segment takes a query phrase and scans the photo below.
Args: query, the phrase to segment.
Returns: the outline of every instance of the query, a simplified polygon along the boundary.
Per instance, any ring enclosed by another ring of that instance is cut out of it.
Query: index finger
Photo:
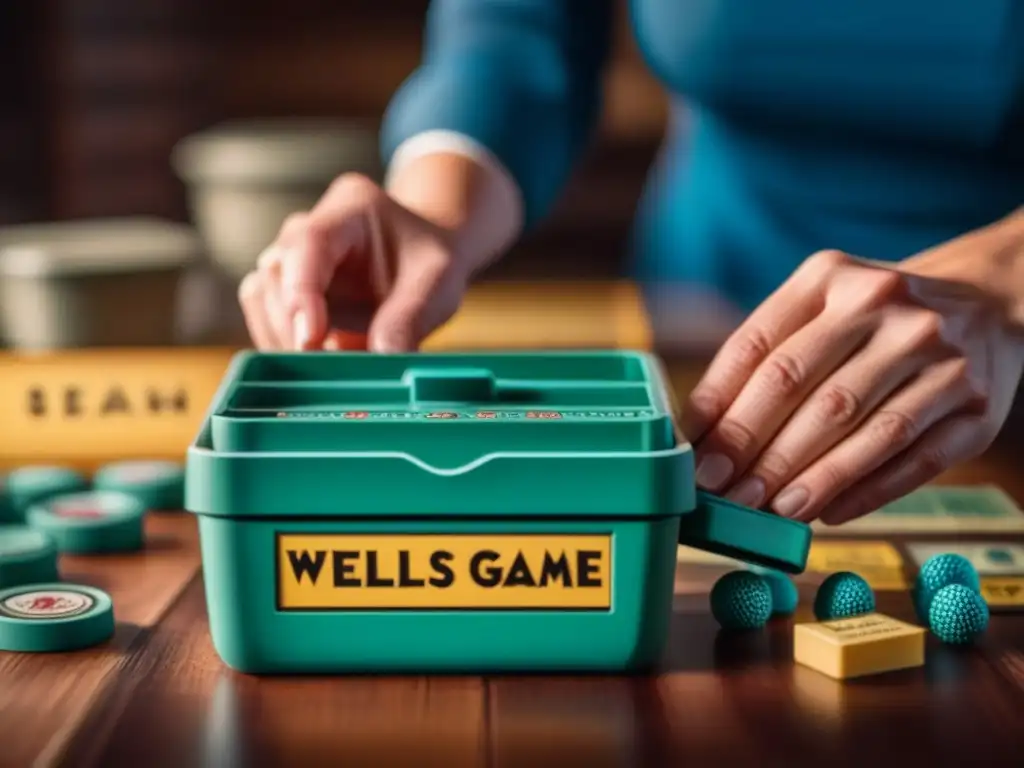
[[[326,294],[336,270],[354,244],[356,227],[350,219],[342,217],[338,222],[329,224],[310,224],[294,245],[286,247],[281,257],[281,296],[285,311],[290,314],[294,329],[294,338],[299,349],[310,349],[320,345],[328,329],[328,311]]]
[[[366,216],[373,199],[373,191],[367,191],[367,185],[376,190],[371,181],[354,181],[344,177],[332,186],[309,215],[301,232],[296,234],[293,242],[282,243],[285,253],[281,261],[282,298],[294,324],[296,344],[301,349],[315,348],[323,343],[329,326],[326,294],[338,269],[353,250],[366,240]]]

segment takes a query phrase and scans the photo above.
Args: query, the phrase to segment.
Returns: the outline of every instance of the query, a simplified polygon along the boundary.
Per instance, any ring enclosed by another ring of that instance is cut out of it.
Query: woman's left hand
[[[731,336],[689,398],[686,435],[696,447],[698,485],[748,506],[769,508],[786,517],[839,524],[872,511],[926,483],[951,466],[980,454],[991,444],[1007,416],[1024,366],[1024,345],[1012,330],[1005,300],[965,280],[951,279],[952,264],[970,264],[972,254],[959,252],[938,252],[899,264],[870,263],[833,250],[815,254]]]

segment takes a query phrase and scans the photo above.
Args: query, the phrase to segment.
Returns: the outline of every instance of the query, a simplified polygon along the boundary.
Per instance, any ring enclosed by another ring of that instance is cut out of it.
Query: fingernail
[[[786,489],[776,497],[772,505],[773,510],[778,514],[785,517],[792,517],[798,514],[807,503],[809,496],[808,491],[802,487],[795,487]]]
[[[305,312],[300,311],[294,316],[293,323],[293,330],[296,348],[299,350],[305,349],[309,342],[310,338],[310,332],[308,318]]]
[[[766,487],[764,481],[760,478],[754,476],[743,481],[732,491],[727,496],[728,499],[740,505],[753,508],[758,508],[763,504],[766,493]]]
[[[282,260],[283,254],[282,249],[273,245],[265,249],[256,262],[259,269],[269,269],[275,266]]]
[[[697,485],[708,490],[716,490],[728,482],[733,473],[734,465],[728,457],[721,454],[710,454],[700,459],[698,464],[695,477]]]

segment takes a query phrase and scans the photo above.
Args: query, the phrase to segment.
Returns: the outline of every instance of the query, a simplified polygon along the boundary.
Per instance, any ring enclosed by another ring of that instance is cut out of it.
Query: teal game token
[[[738,560],[746,563],[792,574],[802,573],[805,569],[812,536],[810,526],[776,515],[748,508],[698,490],[696,511],[681,517],[678,540],[680,544]]]
[[[0,589],[9,588],[26,584],[51,582],[59,580],[57,564],[57,548],[52,539],[44,533],[22,526],[0,526]]]
[[[157,511],[182,510],[184,502],[184,469],[182,465],[169,461],[131,461],[109,464],[99,469],[93,478],[93,489],[99,490],[117,491],[129,494],[139,499],[147,509]]]
[[[142,548],[144,540],[143,524],[146,510],[143,504],[134,496],[114,491],[91,491],[59,496],[30,508],[26,516],[30,526],[51,536],[61,552],[81,554],[134,551]]]
[[[819,622],[833,621],[871,613],[877,608],[874,592],[864,578],[852,572],[839,572],[829,575],[820,585],[814,601],[814,614]]]
[[[987,603],[976,591],[962,584],[953,583],[941,588],[934,596],[929,606],[928,623],[932,631],[942,642],[952,645],[966,645],[973,642],[984,633],[988,626],[990,615]]]
[[[981,590],[980,579],[976,569],[968,558],[958,553],[940,553],[930,557],[921,565],[912,590],[912,598],[918,618],[926,624],[929,619],[930,608],[933,599],[940,590],[950,585],[959,584],[977,593]]]
[[[749,566],[750,571],[762,577],[770,588],[772,597],[772,616],[787,616],[794,613],[799,603],[799,592],[791,577],[785,573],[757,566]]]
[[[67,652],[97,645],[112,637],[115,626],[112,600],[104,591],[90,587],[57,583],[45,583],[17,587],[0,591],[0,650],[15,652]]]
[[[772,614],[772,594],[770,586],[764,578],[750,571],[738,570],[726,574],[715,583],[710,594],[710,603],[712,614],[721,627],[728,630],[745,630],[763,627]]]
[[[15,522],[23,522],[28,507],[58,495],[85,491],[88,487],[88,481],[82,474],[71,468],[56,466],[26,466],[13,471],[6,478],[7,493],[11,510],[11,516]]]

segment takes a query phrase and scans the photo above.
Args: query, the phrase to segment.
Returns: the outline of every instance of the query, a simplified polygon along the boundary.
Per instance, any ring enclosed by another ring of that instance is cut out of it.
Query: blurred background
[[[285,213],[319,194],[335,172],[354,169],[379,174],[375,125],[395,90],[419,62],[427,0],[291,0],[285,5],[264,0],[21,0],[0,3],[0,248],[7,247],[0,269],[0,300],[6,344],[18,348],[161,342],[167,335],[168,291],[182,268],[188,275],[177,301],[175,338],[192,342],[245,340],[233,301],[236,279],[269,240]],[[633,216],[647,170],[658,151],[667,112],[664,97],[632,46],[623,1],[620,5],[616,52],[606,80],[607,97],[600,135],[553,216],[485,277],[489,280],[605,279],[624,274]],[[25,224],[96,219],[91,230],[75,224],[40,227]],[[318,144],[338,149],[321,163],[309,159]],[[201,244],[190,241],[190,231],[171,224],[198,223]],[[196,249],[208,254],[213,266],[195,265]],[[129,293],[135,298],[131,316],[126,301],[108,300]]]

